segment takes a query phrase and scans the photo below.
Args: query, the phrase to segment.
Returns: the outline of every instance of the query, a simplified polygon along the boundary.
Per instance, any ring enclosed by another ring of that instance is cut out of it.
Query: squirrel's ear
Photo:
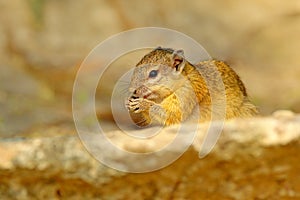
[[[182,72],[183,69],[185,65],[184,58],[184,51],[182,50],[176,50],[173,52],[172,59],[173,64],[172,62],[172,64],[174,69],[178,72]]]

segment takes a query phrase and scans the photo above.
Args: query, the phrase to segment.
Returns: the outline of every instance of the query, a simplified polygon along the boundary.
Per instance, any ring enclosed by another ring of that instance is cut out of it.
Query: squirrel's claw
[[[143,98],[131,97],[126,101],[125,105],[128,110],[134,113],[140,113],[140,112],[148,110],[154,103],[153,102]]]

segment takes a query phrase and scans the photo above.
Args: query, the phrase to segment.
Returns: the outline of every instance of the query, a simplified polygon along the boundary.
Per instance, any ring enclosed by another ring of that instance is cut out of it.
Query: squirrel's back
[[[256,107],[250,101],[248,97],[247,91],[245,86],[237,74],[229,65],[222,61],[216,60],[211,60],[207,61],[203,61],[195,65],[197,69],[205,79],[208,82],[205,84],[211,84],[212,88],[209,90],[217,93],[222,93],[222,88],[226,89],[225,90],[226,100],[226,118],[228,119],[236,117],[248,117],[256,115],[258,112]],[[216,75],[216,68],[221,78],[223,83],[218,83],[218,75]],[[208,101],[211,103],[210,98]],[[216,96],[213,97],[216,98]]]

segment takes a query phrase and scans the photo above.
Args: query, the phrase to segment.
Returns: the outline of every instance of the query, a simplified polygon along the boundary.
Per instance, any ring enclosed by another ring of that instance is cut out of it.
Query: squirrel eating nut
[[[233,69],[228,66],[225,62],[214,60],[203,61],[196,64],[192,64],[184,58],[184,51],[158,47],[147,54],[139,61],[134,70],[131,80],[129,89],[130,95],[126,102],[126,106],[133,121],[137,125],[143,127],[152,124],[169,125],[181,123],[186,120],[191,116],[195,109],[199,109],[199,122],[211,120],[213,110],[212,94],[214,94],[213,98],[219,99],[224,98],[226,102],[224,106],[224,117],[227,119],[238,117],[249,117],[257,114],[257,108],[249,101],[245,86]],[[220,77],[222,88],[220,85],[218,77]],[[216,105],[216,107],[222,107],[222,105]]]

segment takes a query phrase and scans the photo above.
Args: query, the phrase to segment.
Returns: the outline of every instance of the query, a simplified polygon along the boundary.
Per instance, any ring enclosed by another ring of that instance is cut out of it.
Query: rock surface
[[[207,156],[201,159],[197,156],[208,124],[201,125],[193,144],[180,158],[170,165],[159,170],[147,173],[129,173],[121,172],[103,165],[88,153],[77,136],[73,135],[57,135],[59,136],[3,139],[0,142],[0,193],[1,199],[300,199],[300,163],[298,157],[300,149],[300,116],[282,110],[271,117],[228,121],[225,125],[221,135],[212,152]],[[130,137],[118,131],[112,131],[106,134],[114,144],[124,148],[128,151],[140,153],[147,151],[155,151],[167,140],[173,140],[178,126],[163,129],[160,135],[147,139],[133,141]],[[105,151],[101,153],[109,160],[117,161],[122,166],[128,169],[128,165],[139,166],[151,164],[137,160],[128,161],[127,157],[120,154]],[[177,153],[178,148],[173,148],[168,151]],[[159,156],[151,162],[161,162]],[[190,133],[187,128],[185,134]]]

